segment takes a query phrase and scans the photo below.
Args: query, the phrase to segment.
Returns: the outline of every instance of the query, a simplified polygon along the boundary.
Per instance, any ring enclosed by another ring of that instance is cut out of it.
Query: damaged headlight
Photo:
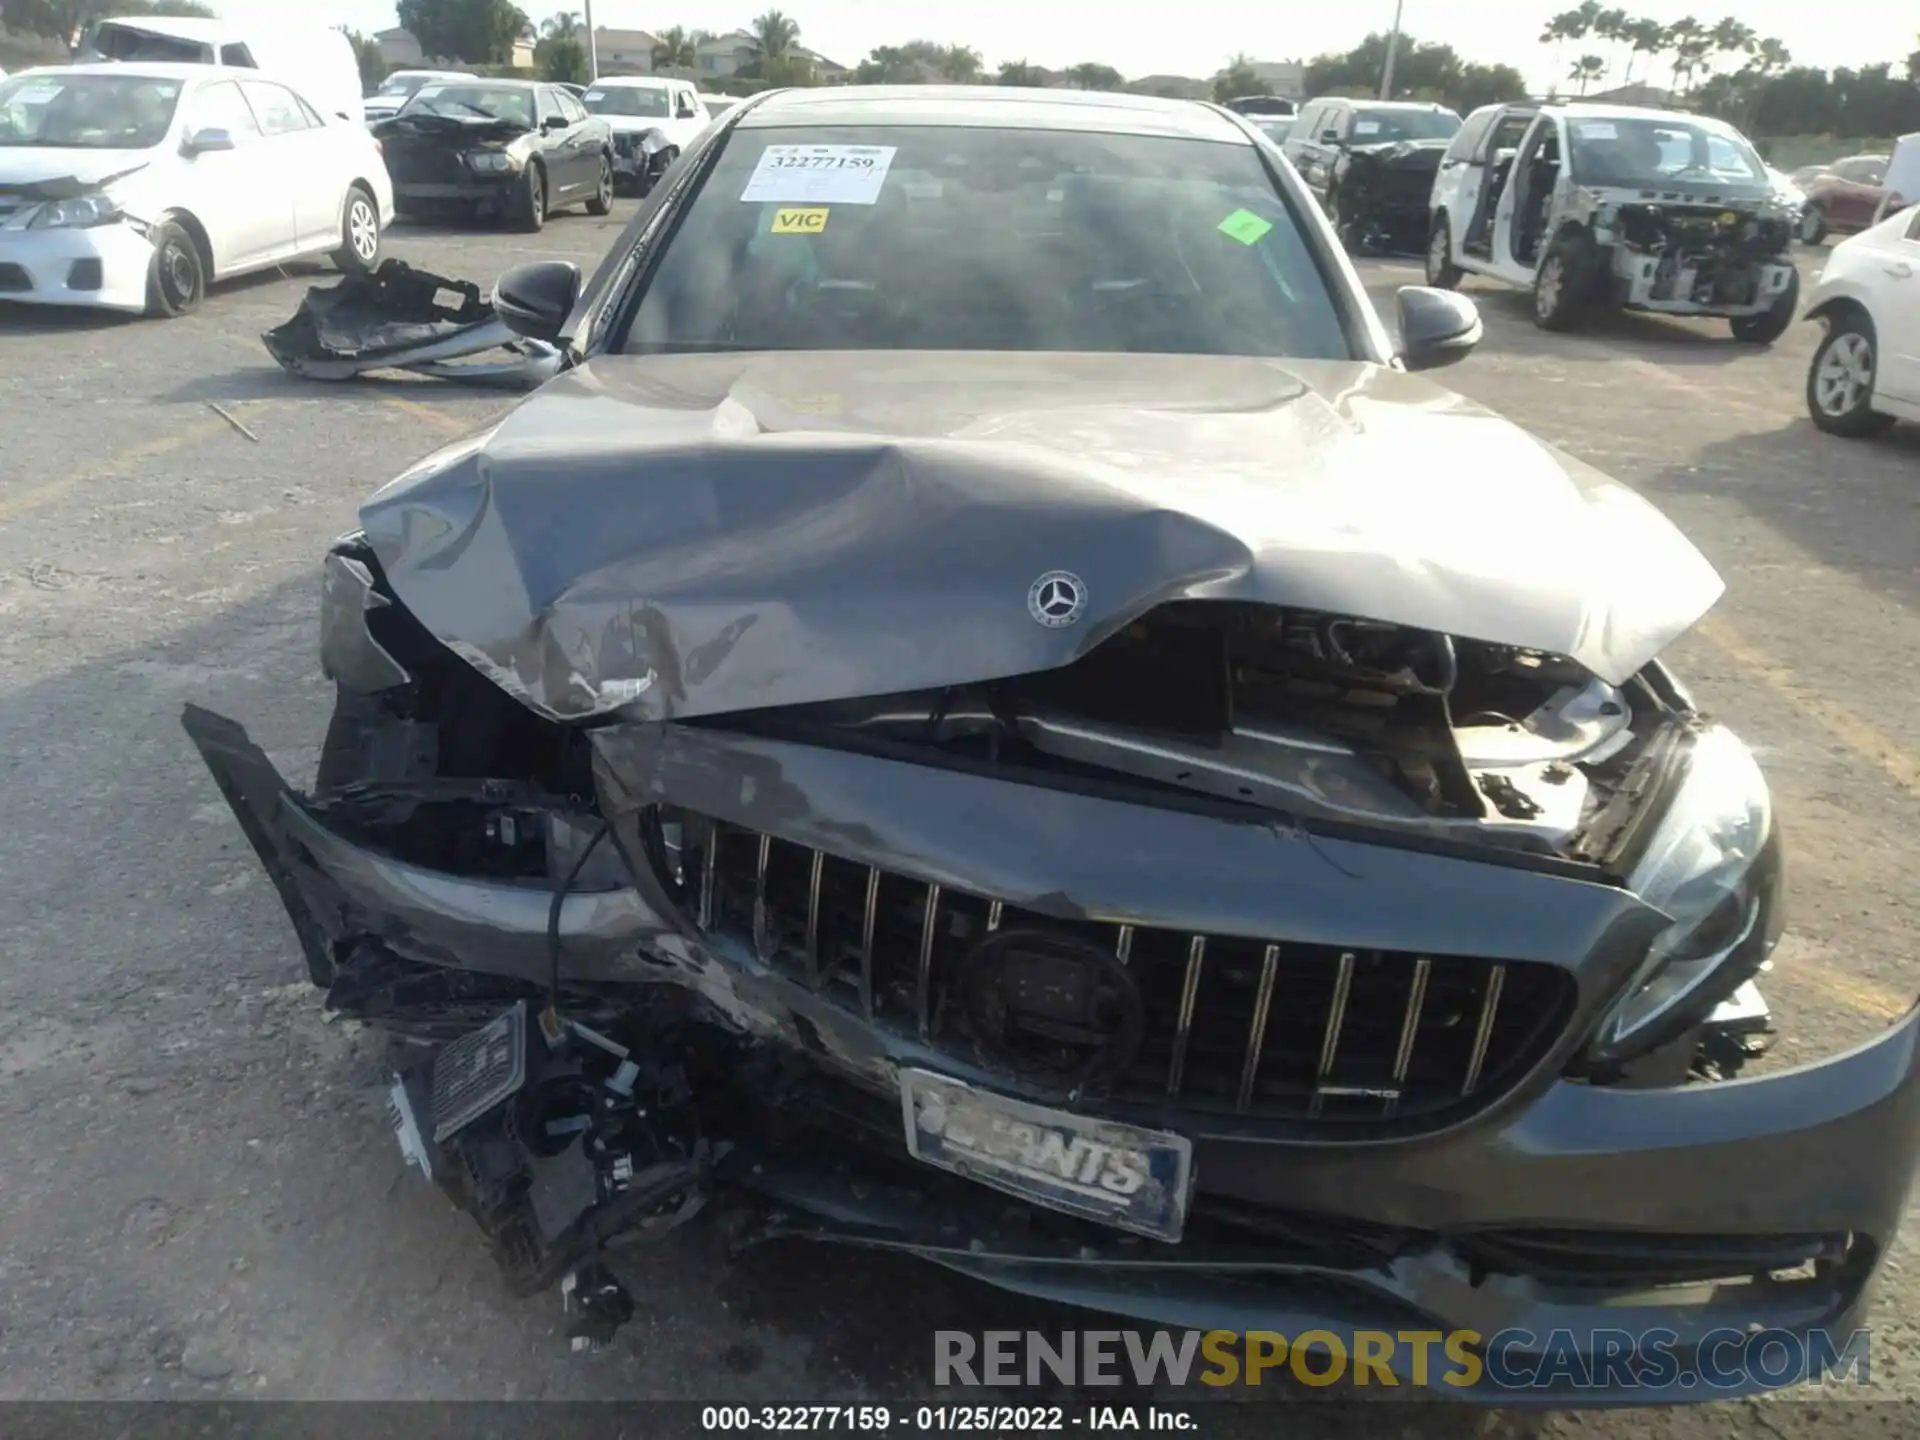
[[[472,151],[465,156],[468,165],[477,173],[490,174],[504,173],[512,168],[512,159],[505,151]]]
[[[60,228],[91,228],[116,222],[124,218],[124,213],[118,203],[104,193],[63,200],[45,202],[29,222],[29,229]]]
[[[1716,727],[1699,736],[1689,758],[1687,776],[1629,881],[1637,896],[1669,915],[1671,923],[1654,941],[1620,1004],[1606,1018],[1595,1041],[1594,1059],[1616,1062],[1649,1051],[1675,1037],[1756,970],[1771,950],[1780,930],[1781,850],[1767,784],[1750,750],[1729,730]]]

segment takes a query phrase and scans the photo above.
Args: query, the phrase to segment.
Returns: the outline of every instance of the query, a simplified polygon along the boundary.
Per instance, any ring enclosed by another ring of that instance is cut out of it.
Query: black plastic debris
[[[558,371],[561,354],[554,347],[519,337],[509,330],[477,285],[419,270],[399,260],[388,260],[370,275],[350,275],[336,284],[311,288],[293,317],[261,338],[280,366],[304,378],[339,381],[374,371],[396,369],[479,384],[536,384]],[[481,362],[471,358],[499,349],[505,356]]]

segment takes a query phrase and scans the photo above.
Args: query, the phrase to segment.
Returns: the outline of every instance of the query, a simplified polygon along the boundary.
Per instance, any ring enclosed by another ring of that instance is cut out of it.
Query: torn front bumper
[[[468,383],[525,387],[538,385],[558,372],[562,356],[555,347],[514,335],[474,285],[419,271],[399,261],[388,261],[372,276],[351,276],[335,285],[311,288],[293,317],[261,337],[269,352],[289,372],[315,380],[342,380],[379,370],[400,370]]]
[[[22,225],[0,227],[0,301],[102,309],[137,314],[145,311],[154,252],[150,238],[132,223],[123,221],[92,227],[29,229]]]
[[[1757,264],[1753,301],[1740,306],[1693,299],[1696,271],[1690,267],[1663,275],[1661,257],[1618,245],[1613,251],[1613,272],[1620,302],[1626,308],[1660,314],[1737,318],[1765,313],[1790,288],[1796,275],[1793,263],[1782,261]]]
[[[909,1065],[1008,1087],[911,1029],[880,1025],[720,929],[702,930],[641,862],[623,885],[566,898],[558,922],[570,979],[633,988],[635,1006],[668,987],[700,996],[714,1024],[808,1063],[792,1102],[817,1136],[800,1145],[745,1135],[719,1176],[778,1201],[790,1232],[825,1241],[905,1250],[1008,1289],[1183,1328],[1330,1330],[1352,1350],[1356,1331],[1469,1330],[1484,1338],[1568,1334],[1590,1352],[1597,1336],[1666,1331],[1684,1367],[1668,1384],[1502,1386],[1491,1379],[1465,1393],[1507,1404],[1715,1400],[1769,1385],[1756,1373],[1734,1389],[1691,1385],[1683,1357],[1737,1329],[1846,1338],[1901,1220],[1920,1142],[1920,1010],[1842,1056],[1764,1078],[1651,1090],[1605,1088],[1558,1079],[1561,1049],[1471,1118],[1429,1132],[1342,1142],[1232,1114],[1185,1112],[1198,1182],[1184,1242],[1148,1242],[1024,1207],[974,1183],[914,1165],[898,1132],[898,1072]],[[1584,976],[1611,975],[1645,937],[1628,897],[1604,887],[1457,859],[1341,841],[1302,842],[1260,826],[773,741],[663,725],[600,731],[597,779],[623,853],[644,852],[634,824],[646,805],[668,799],[952,886],[1009,894],[1041,913],[1155,916],[1183,926],[1262,933],[1278,924],[1389,948],[1408,943],[1544,955]],[[407,866],[328,827],[231,721],[190,709],[185,725],[284,898],[317,977],[328,974],[343,947],[372,940],[432,966],[542,979],[548,891]],[[1827,1257],[1803,1277],[1756,1278],[1811,1248]],[[1135,860],[1118,873],[1100,857],[1118,853]]]

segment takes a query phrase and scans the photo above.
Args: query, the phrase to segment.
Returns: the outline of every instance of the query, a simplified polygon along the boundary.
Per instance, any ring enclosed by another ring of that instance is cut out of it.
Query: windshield
[[[583,97],[583,103],[590,112],[601,115],[656,118],[670,116],[670,96],[664,88],[650,87],[623,86],[589,89]]]
[[[674,232],[624,340],[628,351],[742,349],[919,349],[1189,353],[1351,359],[1338,308],[1289,208],[1252,145],[1102,133],[986,128],[857,128],[736,131]]]
[[[465,119],[488,118],[507,121],[531,129],[535,126],[534,97],[530,90],[479,84],[427,85],[417,91],[398,113],[402,116],[429,114]]]
[[[110,60],[158,63],[211,63],[214,58],[212,46],[208,43],[152,33],[120,23],[108,21],[96,25],[85,48],[88,53]]]
[[[1613,117],[1604,119],[1570,119],[1569,124],[1573,179],[1583,183],[1616,186],[1629,186],[1688,181],[1772,185],[1767,169],[1749,143],[1736,132],[1691,119]]]
[[[0,147],[28,147],[141,150],[158,145],[168,135],[183,87],[181,81],[128,75],[74,75],[47,73],[0,80]]]
[[[388,77],[373,94],[382,97],[408,97],[434,81],[434,77],[422,75]]]
[[[1284,142],[1289,136],[1295,123],[1293,117],[1269,116],[1248,116],[1253,124],[1277,144]]]
[[[1360,108],[1355,111],[1351,137],[1353,144],[1371,144],[1395,141],[1450,138],[1458,132],[1462,124],[1460,117],[1450,110],[1399,110],[1379,108]]]

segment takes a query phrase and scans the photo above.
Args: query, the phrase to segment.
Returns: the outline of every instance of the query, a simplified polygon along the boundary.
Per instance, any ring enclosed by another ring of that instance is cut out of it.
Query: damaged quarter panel
[[[1306,606],[1567,655],[1615,684],[1628,678],[1715,603],[1723,583],[1676,528],[1632,492],[1452,393],[1376,366],[1200,357],[807,354],[803,356],[602,357],[561,377],[511,414],[479,449],[386,489],[361,511],[366,534],[397,594],[431,631],[489,676],[551,717],[680,718],[973,681],[1066,665],[1150,607],[1182,597]],[[1026,604],[1036,578],[1058,569],[1083,578],[1089,600],[1076,625],[1036,626]]]

